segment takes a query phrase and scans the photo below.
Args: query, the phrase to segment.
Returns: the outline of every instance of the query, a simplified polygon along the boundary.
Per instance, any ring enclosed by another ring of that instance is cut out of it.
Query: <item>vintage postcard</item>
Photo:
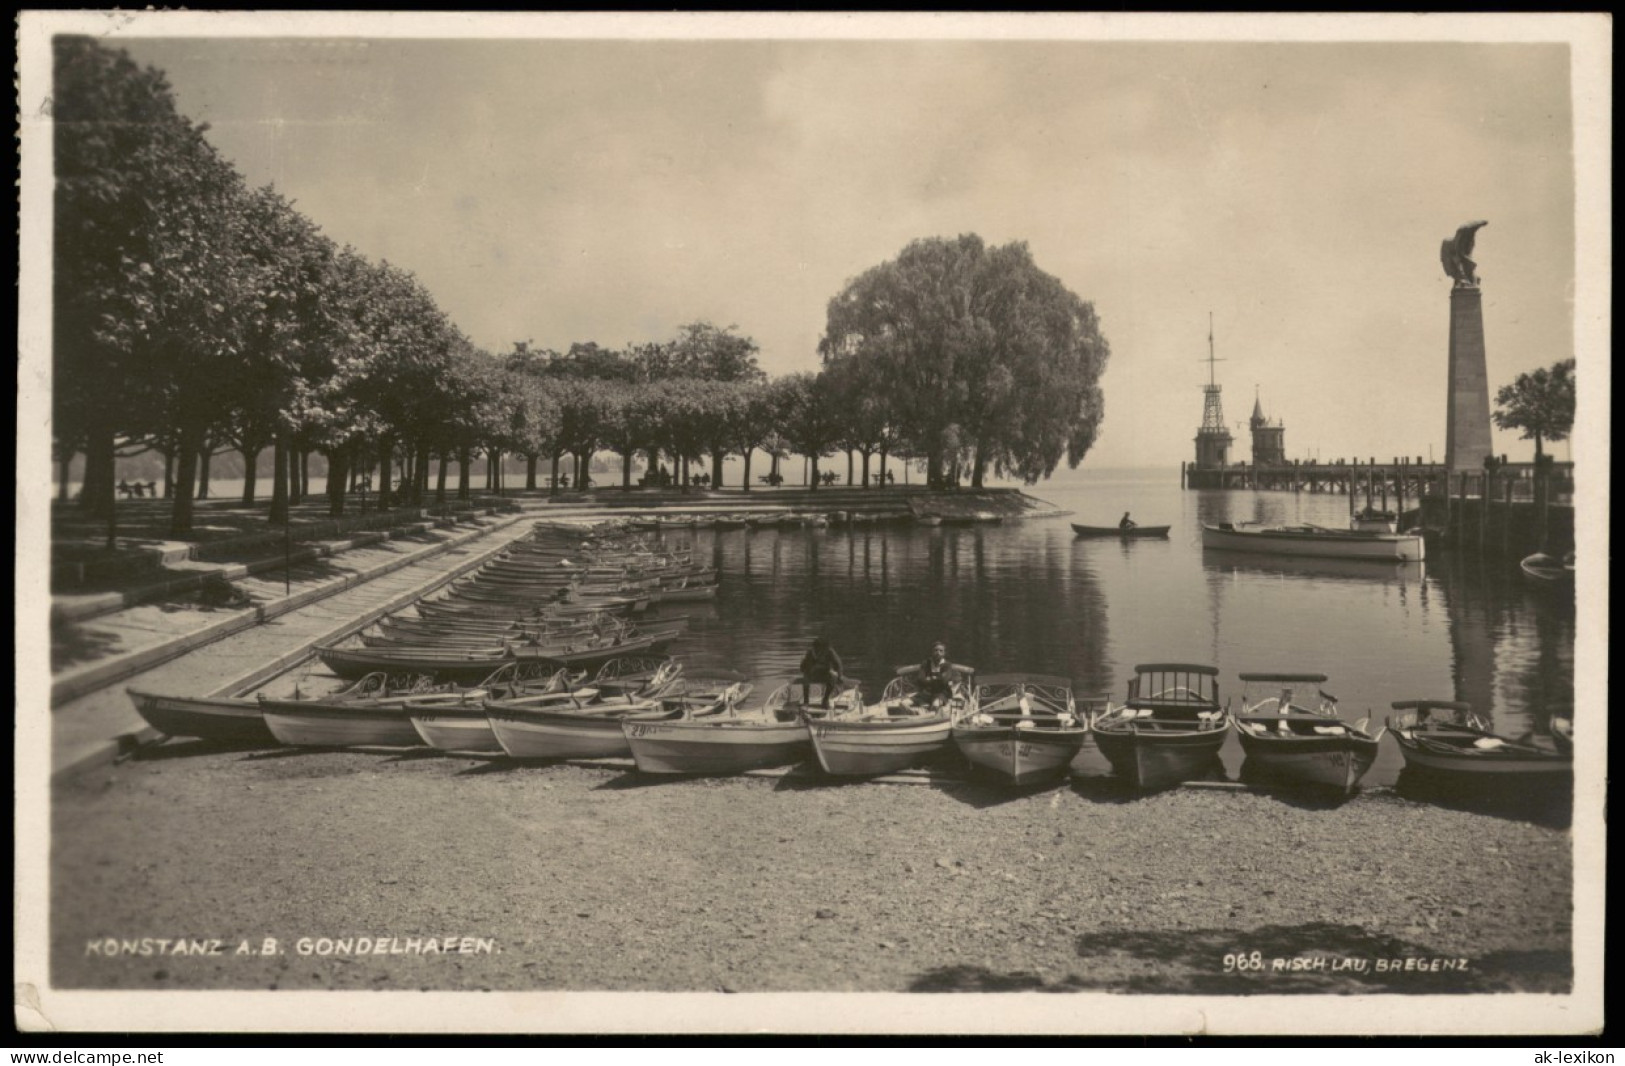
[[[1610,425],[1611,25],[1604,16],[510,15],[35,11],[21,13],[15,1023],[26,1031],[1582,1035],[1602,1028]]]

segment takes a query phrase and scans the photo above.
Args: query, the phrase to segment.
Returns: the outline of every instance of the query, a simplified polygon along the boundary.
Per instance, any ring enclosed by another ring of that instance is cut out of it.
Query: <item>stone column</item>
[[[1492,454],[1490,409],[1480,289],[1476,286],[1458,285],[1450,291],[1451,312],[1449,342],[1448,413],[1445,466],[1450,472],[1481,471],[1486,457]]]

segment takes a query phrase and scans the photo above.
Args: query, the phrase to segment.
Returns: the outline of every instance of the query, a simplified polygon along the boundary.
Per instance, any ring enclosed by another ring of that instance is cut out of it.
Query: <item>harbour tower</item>
[[[1277,466],[1286,464],[1284,444],[1284,423],[1278,419],[1272,423],[1266,417],[1261,406],[1261,399],[1255,392],[1255,404],[1249,423],[1251,433],[1253,462],[1255,466]]]
[[[1217,362],[1214,352],[1212,317],[1210,312],[1209,352],[1210,382],[1204,386],[1204,406],[1203,419],[1195,440],[1196,450],[1195,467],[1197,471],[1222,471],[1229,461],[1229,449],[1234,439],[1226,427],[1222,409],[1221,388],[1216,382],[1213,365]]]

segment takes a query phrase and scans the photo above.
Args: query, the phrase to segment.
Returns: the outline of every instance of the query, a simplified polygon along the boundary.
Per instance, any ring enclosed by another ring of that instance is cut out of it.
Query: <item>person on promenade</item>
[[[1130,512],[1125,511],[1119,524],[1119,528],[1126,531],[1135,528],[1137,524],[1130,518]]]
[[[921,702],[931,705],[952,700],[959,679],[959,673],[948,660],[945,643],[938,641],[933,646],[930,654],[916,672],[915,680]]]
[[[824,636],[818,636],[800,662],[802,697],[802,705],[810,704],[810,687],[814,682],[822,685],[822,709],[829,709],[832,690],[843,682],[843,668],[840,658]]]

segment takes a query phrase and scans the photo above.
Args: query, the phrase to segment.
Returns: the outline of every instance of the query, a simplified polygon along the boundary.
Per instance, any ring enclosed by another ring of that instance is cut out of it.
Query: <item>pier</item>
[[[1548,550],[1563,552],[1573,547],[1574,463],[1552,462],[1544,479],[1537,477],[1537,464],[1493,462],[1486,471],[1452,473],[1444,464],[1397,456],[1383,463],[1373,457],[1328,463],[1296,461],[1267,465],[1239,463],[1210,468],[1182,462],[1181,485],[1187,489],[1259,490],[1341,494],[1348,498],[1350,514],[1362,508],[1396,512],[1405,526],[1419,526],[1438,533],[1449,543],[1524,555],[1546,544]],[[1540,500],[1543,479],[1547,498],[1547,528],[1542,532]]]

